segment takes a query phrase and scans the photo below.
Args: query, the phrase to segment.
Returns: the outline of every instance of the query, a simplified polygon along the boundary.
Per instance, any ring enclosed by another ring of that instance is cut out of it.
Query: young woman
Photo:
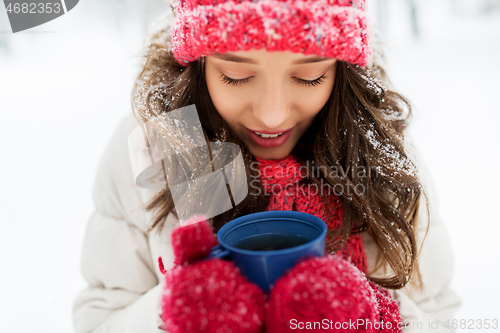
[[[248,195],[233,208],[210,218],[210,225],[214,234],[225,223],[237,217],[267,209],[308,211],[323,218],[328,225],[327,252],[339,254],[366,274],[367,279],[381,288],[387,288],[403,321],[408,324],[404,332],[428,331],[438,325],[440,332],[451,331],[451,319],[461,302],[449,287],[452,271],[452,257],[446,231],[436,217],[429,221],[428,199],[422,183],[423,174],[417,165],[405,132],[411,112],[408,101],[392,89],[381,63],[383,57],[376,43],[371,42],[364,1],[330,0],[180,0],[175,3],[175,22],[149,36],[145,65],[136,82],[133,99],[134,115],[123,120],[109,144],[97,174],[94,194],[96,210],[89,221],[82,258],[82,269],[89,286],[77,296],[74,308],[76,332],[155,332],[164,330],[160,302],[165,286],[163,274],[156,264],[160,256],[167,270],[174,266],[170,235],[182,212],[176,206],[166,178],[173,172],[166,161],[162,162],[157,176],[163,177],[163,187],[159,191],[137,187],[134,167],[139,159],[148,160],[149,148],[134,142],[131,131],[151,120],[190,105],[195,105],[206,141],[234,143],[241,150],[246,172]],[[334,190],[314,196],[319,200],[313,204],[296,193],[270,194],[264,189],[279,177],[275,170],[283,166],[306,167],[307,177],[285,180]],[[197,199],[214,198],[214,193],[196,193]],[[268,166],[274,169],[272,177],[263,177],[262,172]]]

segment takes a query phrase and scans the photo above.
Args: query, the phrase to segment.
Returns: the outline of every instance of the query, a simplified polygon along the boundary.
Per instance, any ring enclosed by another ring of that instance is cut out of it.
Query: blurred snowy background
[[[67,14],[52,22],[12,35],[4,8],[0,7],[0,138],[2,155],[0,159],[2,186],[0,194],[0,260],[2,267],[0,282],[0,327],[2,332],[72,332],[71,308],[74,297],[85,285],[79,270],[79,259],[86,223],[93,209],[91,196],[93,180],[100,156],[120,119],[130,113],[130,94],[139,63],[139,52],[150,21],[169,8],[162,0],[111,0],[105,1],[85,0]],[[500,105],[498,101],[500,68],[496,62],[500,60],[500,0],[380,0],[371,2],[369,10],[382,33],[389,57],[389,72],[396,87],[414,103],[415,113],[411,134],[431,174],[439,206],[439,214],[448,227],[455,255],[455,274],[453,286],[463,300],[463,306],[457,314],[456,319],[500,319],[500,289],[497,283],[500,245],[497,239],[500,228],[500,217],[496,210],[500,201],[499,148]]]

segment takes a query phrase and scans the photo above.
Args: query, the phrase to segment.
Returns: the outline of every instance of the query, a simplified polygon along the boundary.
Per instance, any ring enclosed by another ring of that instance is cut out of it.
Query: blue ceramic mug
[[[259,286],[267,294],[276,282],[287,270],[292,268],[299,261],[314,257],[320,257],[325,255],[325,239],[327,227],[324,221],[317,217],[307,213],[292,211],[267,211],[247,215],[235,219],[222,226],[217,234],[219,245],[215,246],[207,258],[229,258],[251,282]]]

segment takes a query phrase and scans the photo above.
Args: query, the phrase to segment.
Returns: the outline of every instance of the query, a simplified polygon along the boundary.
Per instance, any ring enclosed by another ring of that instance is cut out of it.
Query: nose
[[[253,112],[254,116],[258,121],[262,127],[261,129],[274,130],[283,129],[283,125],[287,126],[287,121],[291,114],[290,106],[291,104],[287,95],[283,84],[279,84],[275,83],[269,83],[266,87],[263,87],[263,92],[258,96],[253,108]]]

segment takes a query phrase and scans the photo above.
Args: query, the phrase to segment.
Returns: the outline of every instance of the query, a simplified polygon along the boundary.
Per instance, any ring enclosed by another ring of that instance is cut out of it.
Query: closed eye
[[[322,76],[314,80],[305,80],[297,78],[294,78],[294,80],[300,84],[308,86],[315,86],[319,85],[324,82],[324,80],[328,77],[323,74]]]
[[[220,78],[223,83],[229,84],[237,86],[237,85],[247,83],[250,79],[252,77],[241,79],[233,79],[229,77],[224,74],[221,74]]]
[[[319,85],[324,82],[324,81],[327,77],[324,73],[322,76],[316,79],[312,80],[306,80],[294,77],[293,76],[293,80],[302,85],[309,86],[315,86]],[[239,85],[247,83],[252,77],[250,77],[242,79],[233,79],[229,77],[224,74],[221,74],[220,78],[222,82],[228,84],[236,86]]]

